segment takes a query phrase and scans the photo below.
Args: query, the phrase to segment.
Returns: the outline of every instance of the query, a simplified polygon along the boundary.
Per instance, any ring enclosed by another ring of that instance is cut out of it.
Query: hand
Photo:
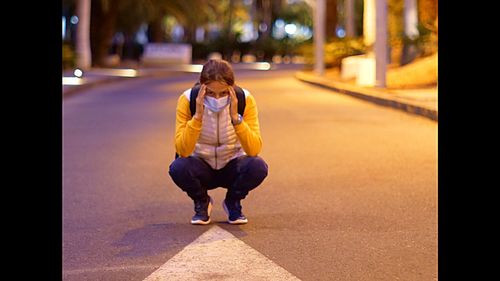
[[[234,90],[233,86],[229,86],[228,88],[230,97],[230,116],[232,121],[235,122],[238,120],[238,101],[235,90]]]
[[[195,113],[193,117],[198,120],[201,121],[203,116],[204,106],[204,98],[206,91],[206,86],[203,84],[202,84],[199,91],[198,95],[196,99],[196,109]]]

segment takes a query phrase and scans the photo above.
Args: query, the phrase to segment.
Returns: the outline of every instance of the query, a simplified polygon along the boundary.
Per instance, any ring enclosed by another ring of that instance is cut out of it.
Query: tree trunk
[[[183,41],[187,43],[191,43],[196,42],[196,27],[194,24],[190,24],[186,26],[183,26],[184,30],[184,39]]]
[[[344,6],[346,16],[345,17],[346,37],[351,38],[357,37],[356,36],[355,15],[355,11],[354,7],[355,3],[354,0],[345,0],[345,8]]]
[[[417,29],[418,23],[417,4],[417,0],[404,0],[403,14],[404,26],[404,33],[406,38],[411,39],[415,39],[419,36],[418,27]],[[400,64],[403,65],[407,64],[413,61],[417,56],[418,51],[415,45],[405,40],[403,47],[401,60]]]
[[[76,66],[81,69],[86,70],[91,67],[91,60],[90,35],[90,24],[91,0],[78,0],[77,5],[77,15],[79,19],[79,22],[77,26],[76,55],[77,53]]]
[[[336,29],[338,20],[337,9],[337,0],[326,0],[326,26],[325,30],[327,39],[332,39],[336,37]]]
[[[106,60],[112,43],[112,39],[115,32],[116,21],[118,14],[116,7],[118,6],[118,2],[116,0],[112,1],[110,0],[111,3],[109,4],[107,9],[102,3],[102,1],[95,1],[91,8],[91,39],[92,59],[94,66],[102,67],[106,65]]]
[[[279,14],[286,4],[284,1],[285,0],[272,0],[272,10],[271,23],[275,21],[277,19],[277,15]]]
[[[274,17],[273,16],[273,7],[279,4],[275,3],[270,0],[254,0],[252,10],[252,16],[257,25],[258,26],[263,23],[266,25],[267,29],[264,32],[259,29],[258,34],[259,34],[258,41],[264,40],[270,36],[273,28]]]
[[[164,41],[164,33],[162,25],[162,20],[163,16],[160,16],[149,23],[148,28],[148,41],[151,42],[159,43]]]
[[[375,6],[376,12],[376,37],[374,49],[375,53],[376,65],[376,78],[375,83],[377,87],[386,88],[386,66],[388,57],[387,42],[387,4],[386,0],[376,0]]]
[[[326,17],[325,13],[326,4],[326,0],[316,0],[313,10],[313,15],[314,21],[313,26],[314,36],[313,34],[314,46],[314,67],[316,74],[320,76],[324,75],[325,65],[324,51],[325,37],[326,32],[325,27]]]
[[[272,29],[273,26],[271,25],[273,24],[272,17],[272,4],[270,0],[262,0],[263,17],[263,21],[268,27],[268,28],[265,33],[264,31],[263,37],[266,38],[270,36]]]

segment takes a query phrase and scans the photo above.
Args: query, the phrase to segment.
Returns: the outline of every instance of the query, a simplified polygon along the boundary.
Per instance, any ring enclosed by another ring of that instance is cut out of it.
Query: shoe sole
[[[213,202],[213,200],[210,196],[210,200],[207,211],[209,218],[207,221],[199,220],[191,220],[191,224],[196,225],[205,225],[210,224],[211,220],[210,218]]]
[[[244,224],[248,223],[248,219],[242,220],[244,219],[240,219],[232,221],[228,219],[228,223],[231,224]],[[224,210],[227,215],[229,217],[229,213],[229,212],[225,203],[225,199],[222,204]]]

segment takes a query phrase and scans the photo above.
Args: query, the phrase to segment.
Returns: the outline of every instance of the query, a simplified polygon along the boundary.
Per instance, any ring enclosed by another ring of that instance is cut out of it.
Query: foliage
[[[404,1],[398,0],[389,0],[387,3],[387,11],[388,33],[388,37],[389,41],[397,44],[402,40],[402,36],[404,32],[403,10],[404,6]]]
[[[339,67],[342,59],[349,56],[358,55],[365,53],[366,47],[363,42],[363,38],[343,38],[341,39],[337,38],[325,44],[324,48],[325,56],[325,66],[329,68],[335,67]],[[314,65],[314,47],[312,43],[309,43],[301,48],[307,64]]]
[[[293,4],[287,5],[279,12],[277,17],[282,19],[286,22],[294,22],[306,26],[311,27],[313,26],[312,11],[311,7],[305,2],[299,2]]]
[[[269,25],[267,34],[261,32],[258,40],[247,42],[240,42],[235,39],[239,36],[238,31],[243,28],[237,28],[252,19],[255,26],[262,22],[263,12],[258,13],[251,18],[248,8],[242,5],[242,1],[233,1],[231,21],[232,28],[230,33],[227,25],[229,21],[229,0],[216,2],[214,1],[208,1],[208,6],[213,12],[210,14],[209,21],[220,28],[220,32],[218,37],[207,42],[193,42],[193,59],[202,59],[212,52],[217,52],[222,53],[225,58],[229,60],[230,53],[234,52],[242,54],[252,54],[256,56],[258,60],[262,60],[271,61],[273,56],[277,54],[283,55],[287,54],[291,55],[297,53],[296,48],[302,44],[296,40],[286,37],[280,40],[276,39],[271,36],[269,31],[273,28]],[[280,18],[290,23],[294,23],[309,27],[312,26],[311,8],[304,2],[283,6],[281,10],[276,10],[276,14],[272,18]],[[261,6],[257,5],[257,9]]]
[[[270,37],[263,38],[259,40],[253,44],[253,49],[257,52],[263,52],[266,59],[271,59],[274,54],[279,53],[283,49],[280,45],[280,41],[273,38],[274,37],[268,36]]]
[[[355,25],[355,34],[363,35],[363,19],[364,1],[362,0],[354,0],[354,16],[356,24]]]
[[[199,26],[207,23],[210,18],[217,15],[214,11],[212,7],[213,7],[208,0],[178,0],[174,1],[170,0],[151,0],[157,4],[155,8],[164,11],[159,15],[171,15],[175,17],[179,23],[185,27],[192,26]]]
[[[62,65],[63,69],[73,68],[76,64],[76,55],[74,49],[74,48],[71,44],[67,43],[63,43],[62,48]]]
[[[434,27],[425,22],[422,22],[422,16],[420,16],[417,28],[419,32],[419,36],[413,39],[404,34],[404,1],[396,0],[388,0],[388,38],[391,50],[391,59],[395,59],[402,54],[403,47],[412,45],[416,47],[417,51],[416,57],[423,57],[428,56],[437,52],[437,32]],[[426,11],[419,11],[420,14],[424,13]],[[401,58],[403,62],[407,59]],[[426,13],[432,14],[432,11]],[[427,2],[431,3],[433,0]],[[430,15],[426,16],[430,18]]]
[[[116,25],[116,29],[123,32],[127,34],[134,34],[138,29],[142,23],[147,22],[153,19],[156,15],[156,6],[155,8],[156,1],[150,0],[120,0],[120,5],[117,6],[118,12],[117,22]]]
[[[249,54],[255,55],[258,61],[271,61],[274,55],[282,55],[280,56],[289,55],[289,56],[296,55],[303,55],[303,51],[301,47],[304,45],[312,45],[312,40],[305,41],[300,43],[295,40],[286,37],[283,39],[279,40],[272,37],[267,37],[256,41],[248,42],[231,41],[225,33],[221,33],[219,37],[214,40],[206,42],[198,42],[192,43],[193,48],[192,51],[194,60],[204,60],[211,52],[219,52],[229,60],[228,54],[224,54],[224,50],[229,49],[242,55]]]
[[[142,24],[148,24],[155,27],[148,30],[150,36],[155,35],[155,41],[169,39],[167,35],[162,38],[161,33],[167,34],[169,25],[165,25],[165,18],[175,18],[175,22],[184,28],[184,42],[193,44],[193,58],[205,58],[210,52],[219,52],[228,57],[235,51],[244,54],[252,53],[258,57],[270,60],[274,54],[293,54],[298,52],[294,49],[301,45],[289,37],[279,40],[268,36],[272,26],[268,26],[267,34],[261,34],[259,40],[248,42],[238,42],[239,34],[242,30],[233,27],[240,25],[241,27],[252,19],[256,27],[264,18],[271,20],[280,17],[287,22],[299,24],[303,26],[312,27],[312,16],[311,8],[304,2],[285,5],[272,5],[272,17],[262,17],[267,11],[261,10],[270,8],[254,1],[251,8],[242,1],[228,0],[219,1],[209,0],[93,0],[92,5],[91,43],[93,65],[103,60],[109,52],[113,36],[117,32],[123,33],[127,39],[132,37],[138,30]],[[220,33],[216,39],[211,38],[201,43],[195,41],[195,32],[197,27],[202,27],[207,30],[216,25]],[[63,0],[63,10],[72,10],[68,13],[74,13],[77,0]],[[256,9],[252,15],[249,9]],[[68,47],[66,53],[70,53]]]
[[[230,44],[226,36],[223,36],[219,39],[206,42],[192,42],[192,56],[194,61],[199,60],[205,60],[210,53],[217,52],[223,55],[226,60],[230,60],[229,54],[225,54],[224,51],[229,48],[234,52],[241,54],[247,54],[252,53],[252,50],[254,50],[249,42],[242,42],[234,41]]]
[[[417,38],[413,39],[409,38],[406,36],[402,36],[404,44],[412,44],[416,46],[420,57],[426,57],[436,53],[438,46],[438,35],[436,31],[428,28],[426,25],[420,24],[418,25],[419,35]]]

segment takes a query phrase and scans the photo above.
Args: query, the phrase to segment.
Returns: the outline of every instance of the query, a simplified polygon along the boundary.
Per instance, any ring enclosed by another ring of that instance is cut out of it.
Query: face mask
[[[229,105],[229,96],[217,99],[213,97],[205,96],[204,101],[204,105],[212,111],[217,113],[218,112],[225,108],[225,107]]]

